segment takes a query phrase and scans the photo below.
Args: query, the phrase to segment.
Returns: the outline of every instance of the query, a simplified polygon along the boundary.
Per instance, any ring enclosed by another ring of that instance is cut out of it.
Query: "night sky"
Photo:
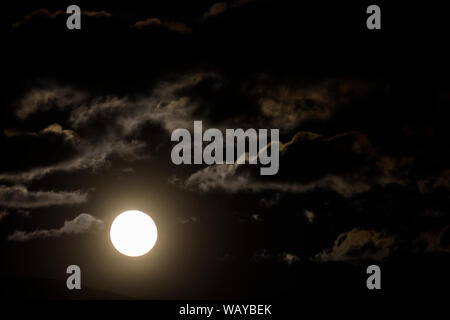
[[[443,9],[379,3],[382,11],[382,30],[367,30],[365,11],[370,2],[317,2],[313,4],[259,0],[226,1],[128,1],[118,4],[77,1],[82,10],[82,30],[66,29],[66,3],[41,1],[27,4],[18,1],[1,11],[2,32],[0,146],[0,275],[11,296],[18,298],[60,298],[85,297],[153,299],[270,299],[298,297],[307,292],[339,292],[366,293],[366,267],[374,263],[382,268],[382,290],[388,293],[438,294],[450,284],[450,217],[449,212],[450,170],[449,133],[450,100],[448,30]],[[260,176],[259,165],[174,165],[171,161],[171,132],[177,128],[192,128],[194,120],[203,120],[203,128],[280,128],[280,169],[275,176]],[[108,232],[114,217],[130,208],[148,213],[158,225],[158,242],[151,252],[139,258],[128,258],[113,249]],[[81,266],[83,293],[71,293],[65,287],[67,265]]]

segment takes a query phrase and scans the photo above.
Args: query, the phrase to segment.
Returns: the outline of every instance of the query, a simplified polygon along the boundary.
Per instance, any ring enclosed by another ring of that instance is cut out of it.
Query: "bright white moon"
[[[110,234],[111,241],[114,247],[122,254],[133,257],[141,256],[149,252],[155,244],[157,239],[157,228],[151,217],[143,212],[136,210],[130,210],[122,213],[117,216],[111,225]]]

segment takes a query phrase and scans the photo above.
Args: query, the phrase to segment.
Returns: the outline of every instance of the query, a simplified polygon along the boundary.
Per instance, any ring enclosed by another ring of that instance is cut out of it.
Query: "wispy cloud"
[[[296,255],[291,253],[283,252],[281,256],[282,261],[289,265],[291,265],[300,261],[300,258]]]
[[[422,232],[419,236],[414,242],[416,248],[422,248],[426,252],[443,252],[450,253],[450,243],[445,239],[448,239],[450,235],[450,225],[448,225],[443,228],[437,232]]]
[[[139,30],[145,29],[149,27],[158,27],[166,29],[170,31],[175,32],[182,34],[187,34],[192,33],[192,28],[183,22],[175,21],[163,21],[158,18],[154,17],[152,18],[148,18],[145,20],[138,21],[133,24],[131,28]]]
[[[41,8],[30,12],[26,15],[20,20],[12,24],[12,29],[17,29],[32,23],[36,20],[43,19],[53,20],[59,17],[66,15],[66,10],[59,10],[51,11],[46,8]],[[81,14],[90,17],[99,17],[108,18],[112,17],[112,14],[104,10],[96,11],[82,10]]]
[[[63,129],[61,125],[57,123],[54,123],[45,128],[38,132],[34,132],[24,131],[13,129],[5,129],[4,134],[8,137],[28,136],[35,137],[51,134],[63,136],[62,137],[67,140],[76,140],[78,135],[72,130]]]
[[[53,108],[64,110],[70,110],[68,120],[71,129],[63,129],[59,124],[53,124],[37,133],[11,129],[5,132],[6,136],[29,135],[36,136],[50,133],[64,135],[68,137],[77,137],[75,148],[77,152],[66,160],[53,164],[44,166],[37,164],[32,169],[11,173],[0,173],[0,181],[4,181],[16,183],[24,183],[38,179],[55,172],[71,172],[76,170],[97,169],[107,164],[109,156],[116,155],[126,160],[131,161],[147,156],[141,151],[147,146],[146,142],[133,137],[138,135],[142,126],[148,123],[158,125],[170,132],[174,129],[180,127],[188,127],[192,125],[193,115],[197,108],[195,101],[180,93],[181,90],[190,88],[202,81],[209,78],[219,81],[218,75],[211,73],[195,73],[160,82],[155,87],[149,95],[134,99],[124,96],[95,96],[67,87],[51,87],[43,89],[31,89],[20,102],[16,113],[18,118],[23,120],[38,112],[45,112]],[[94,128],[99,132],[94,135],[82,133],[86,127]],[[98,127],[94,124],[106,121],[110,124],[107,128]]]
[[[205,19],[213,17],[223,13],[228,10],[229,7],[227,3],[225,2],[216,2],[218,3],[214,3],[203,15],[203,19]]]
[[[265,261],[274,261],[285,264],[290,265],[292,265],[300,262],[300,258],[296,255],[292,253],[285,252],[279,253],[275,253],[271,252],[268,250],[263,248],[258,250],[253,254],[252,259],[253,260],[258,262]]]
[[[17,183],[24,183],[39,179],[49,174],[56,172],[70,172],[85,169],[96,169],[104,166],[107,162],[108,157],[114,154],[129,159],[136,159],[138,151],[142,149],[146,143],[136,140],[129,142],[121,140],[110,140],[106,141],[98,142],[92,145],[85,142],[80,145],[78,154],[74,157],[68,160],[60,162],[56,164],[46,166],[36,167],[25,171],[13,173],[0,173],[0,181],[7,181]]]
[[[312,260],[321,262],[336,261],[356,262],[362,260],[371,260],[380,261],[388,257],[392,251],[395,241],[395,237],[387,235],[383,233],[372,230],[367,230],[355,228],[350,231],[340,234],[335,241],[333,247],[324,250],[316,255]]]
[[[224,1],[220,2],[214,3],[203,15],[202,19],[204,20],[218,16],[222,14],[231,9],[237,8],[252,2],[257,1],[255,0],[237,0],[230,4]]]
[[[295,193],[303,193],[316,190],[331,190],[345,197],[350,197],[368,191],[371,186],[363,182],[357,181],[349,177],[334,175],[327,175],[317,180],[305,183],[278,181],[262,181],[251,178],[248,172],[238,172],[237,170],[240,165],[236,164],[232,165],[227,165],[215,165],[206,167],[194,173],[183,182],[185,187],[206,192],[214,190],[221,190],[232,193],[243,191],[257,192],[266,191],[275,191]]]
[[[65,192],[63,191],[31,191],[27,189],[27,187],[19,185],[11,186],[0,185],[0,206],[8,208],[38,208],[59,205],[81,204],[87,201],[87,194],[80,191]]]
[[[3,209],[4,210],[0,210],[0,221],[2,221],[5,217],[9,215],[9,212],[8,211]]]
[[[311,224],[314,222],[316,216],[312,210],[304,210],[304,215],[310,225]]]
[[[329,79],[319,82],[307,85],[303,83],[294,84],[274,83],[267,75],[262,75],[258,81],[245,87],[258,103],[262,115],[262,119],[268,119],[271,125],[275,127],[281,127],[287,129],[294,129],[303,122],[309,120],[327,120],[334,114],[337,108],[349,103],[367,94],[369,89],[369,85],[360,81],[349,79]]]
[[[72,220],[66,221],[62,227],[57,229],[39,230],[40,229],[30,232],[16,231],[8,237],[8,241],[24,242],[36,239],[49,238],[57,238],[66,235],[74,235],[86,233],[100,228],[103,224],[101,220],[94,217],[94,216],[84,213],[82,213]]]
[[[70,105],[75,105],[86,99],[86,95],[78,90],[75,90],[69,87],[54,86],[50,86],[45,88],[35,88],[26,93],[24,97],[18,102],[18,106],[16,112],[17,117],[22,120],[39,111],[39,110],[44,111],[54,108],[62,109],[67,107]]]

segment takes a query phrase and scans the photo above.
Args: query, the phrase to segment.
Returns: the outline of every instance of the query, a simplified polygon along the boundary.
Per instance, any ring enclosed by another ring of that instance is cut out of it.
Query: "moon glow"
[[[150,216],[143,212],[136,210],[129,210],[118,215],[114,220],[110,229],[110,238],[115,249],[126,256],[135,257],[141,256],[149,252],[154,246],[157,240],[157,229],[156,225]]]

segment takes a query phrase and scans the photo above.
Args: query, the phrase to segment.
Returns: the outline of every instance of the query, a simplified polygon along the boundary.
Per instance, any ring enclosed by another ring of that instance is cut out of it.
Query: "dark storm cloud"
[[[333,247],[324,250],[316,255],[312,260],[321,262],[338,261],[352,262],[362,260],[371,260],[382,261],[390,255],[394,249],[395,239],[396,237],[372,230],[367,230],[355,228],[350,231],[340,234],[335,241]]]
[[[63,226],[57,229],[39,230],[40,229],[30,232],[16,231],[8,237],[8,241],[24,242],[36,239],[53,238],[57,238],[62,236],[82,234],[97,230],[102,226],[103,222],[91,215],[83,213],[73,219],[69,221],[65,221]]]
[[[63,191],[30,191],[24,186],[17,185],[15,186],[8,186],[0,185],[0,206],[10,208],[36,208],[53,206],[58,205],[65,205],[80,204],[87,201],[87,194],[80,191],[65,192]]]
[[[20,20],[12,24],[12,28],[16,29],[20,28],[26,25],[31,24],[35,21],[42,20],[53,20],[61,16],[65,16],[65,15],[69,16],[65,10],[57,10],[53,11],[53,12],[46,8],[42,8],[30,12]],[[111,13],[103,10],[101,11],[96,11],[82,10],[81,14],[90,17],[104,17],[108,18],[112,17]]]
[[[161,19],[157,18],[153,17],[155,18],[148,18],[145,20],[138,21],[131,26],[131,28],[139,30],[142,30],[151,27],[158,27],[166,29],[170,31],[179,33],[184,34],[188,34],[192,33],[192,28],[186,24],[182,22],[172,21],[161,21]]]

